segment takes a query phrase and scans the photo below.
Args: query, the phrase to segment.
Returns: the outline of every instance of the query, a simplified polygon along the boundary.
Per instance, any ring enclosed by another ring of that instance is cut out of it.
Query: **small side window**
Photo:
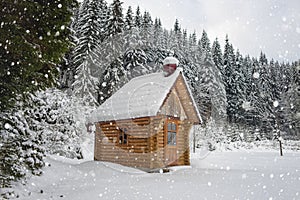
[[[127,129],[125,128],[121,129],[123,128],[118,129],[120,130],[118,140],[118,144],[123,145],[127,145],[128,143],[128,138]]]
[[[172,122],[168,122],[168,124],[167,129],[168,127],[167,134],[167,144],[170,145],[176,145],[177,138],[176,137],[177,131],[177,127],[176,123]]]

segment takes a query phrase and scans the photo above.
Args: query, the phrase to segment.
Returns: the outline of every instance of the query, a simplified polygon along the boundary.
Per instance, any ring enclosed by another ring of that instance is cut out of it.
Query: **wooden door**
[[[174,119],[167,119],[165,125],[164,130],[165,154],[165,164],[168,166],[176,165],[177,163],[177,150],[178,124],[178,120]]]

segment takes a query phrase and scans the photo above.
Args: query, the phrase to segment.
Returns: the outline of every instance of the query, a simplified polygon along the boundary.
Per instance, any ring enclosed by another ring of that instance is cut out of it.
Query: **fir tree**
[[[129,80],[126,76],[127,74],[123,64],[123,45],[124,41],[123,34],[124,22],[122,10],[122,3],[118,0],[114,0],[110,7],[110,17],[107,28],[108,36],[107,40],[102,44],[101,57],[101,66],[104,66],[104,69],[100,76],[99,80],[98,89],[98,102],[101,104],[115,92],[125,83]]]
[[[202,49],[202,52],[205,52],[207,55],[207,53],[211,53],[210,41],[207,34],[205,30],[203,30],[202,35],[200,40],[200,44]]]
[[[132,29],[134,25],[134,21],[133,14],[131,6],[129,6],[125,17],[125,26],[127,30],[131,30]]]
[[[121,2],[118,0],[114,0],[112,4],[110,6],[110,18],[108,22],[107,29],[108,36],[114,36],[118,34],[123,32],[124,22],[123,15],[122,2]]]
[[[189,61],[188,63],[184,63],[186,64],[183,69],[184,71],[185,76],[186,76],[190,86],[193,93],[194,94],[196,94],[195,89],[197,85],[196,81],[200,80],[199,79],[198,74],[199,76],[198,71],[199,68],[197,63],[196,65],[196,63],[198,59],[197,55],[199,54],[197,47],[197,37],[196,32],[192,32],[194,33],[189,35],[188,44],[188,51],[187,53]]]
[[[285,102],[286,108],[285,116],[284,117],[287,121],[288,122],[284,124],[285,126],[285,130],[290,133],[291,136],[295,138],[300,139],[300,120],[299,116],[300,110],[300,61],[292,64],[291,70],[292,72],[291,82],[290,83],[289,88],[286,93],[282,94],[284,95],[283,101]]]
[[[1,113],[0,118],[0,152],[1,152],[0,156],[2,160],[0,167],[1,176],[0,177],[0,184],[1,188],[11,187],[11,183],[22,179],[29,173],[36,175],[41,175],[42,171],[41,169],[44,165],[45,150],[42,146],[36,132],[31,129],[27,119],[26,119],[24,115],[24,111],[21,107],[17,107],[19,108],[9,112],[5,112]]]
[[[225,88],[222,82],[220,72],[214,64],[212,60],[208,58],[207,60],[202,61],[199,67],[198,72],[197,80],[194,87],[195,89],[194,95],[197,100],[199,111],[201,112],[203,120],[206,122],[211,118],[219,121],[225,119],[226,115],[226,95]]]
[[[153,22],[149,12],[146,12],[145,10],[143,17],[142,23],[142,27],[140,29],[140,33],[143,41],[144,47],[143,45],[143,50],[150,53],[150,52],[152,49],[153,45],[153,41],[151,36],[153,35]]]
[[[186,52],[184,51],[183,44],[183,35],[178,21],[177,18],[174,25],[174,29],[175,30],[171,31],[171,40],[173,41],[171,46],[171,50],[173,51],[175,56],[179,58],[181,61],[186,58]]]
[[[239,122],[244,124],[250,129],[254,127],[255,130],[255,114],[253,98],[254,100],[257,93],[255,91],[255,79],[253,79],[253,66],[252,61],[249,55],[248,55],[243,59],[242,64],[241,71],[240,73],[244,76],[244,80],[243,81],[244,87],[242,88],[241,99],[242,104],[241,106],[242,110],[239,111],[242,112],[242,116]],[[245,135],[245,139],[248,141],[252,141],[254,139],[253,135]]]
[[[159,18],[155,18],[153,30],[153,43],[154,47],[157,47],[157,49],[163,49],[162,39],[163,35],[163,30],[162,26],[161,21]]]
[[[235,105],[237,106],[236,109],[236,115],[235,113],[236,122],[241,123],[245,122],[244,121],[244,110],[242,107],[242,106],[244,102],[244,98],[246,95],[246,87],[247,89],[246,82],[247,78],[245,72],[244,74],[245,70],[243,68],[243,58],[239,51],[240,50],[237,50],[235,56],[235,80],[236,94],[235,94],[237,98],[236,99]]]
[[[214,42],[213,41],[212,50],[212,54],[213,60],[215,64],[220,71],[221,73],[223,70],[223,57],[221,47],[219,42],[217,38],[216,38]]]
[[[56,89],[50,89],[45,91],[39,92],[32,97],[32,105],[25,110],[25,115],[31,130],[35,131],[40,142],[48,154],[55,154],[66,157],[82,159],[81,148],[79,142],[79,136],[83,135],[83,132],[80,127],[85,125],[80,123],[82,121],[75,117],[79,114],[84,120],[84,112],[80,112],[78,111],[84,108],[88,110],[87,105],[83,105],[87,102],[82,102],[82,98],[75,98],[67,95],[61,91]]]
[[[45,149],[41,146],[41,142],[28,120],[25,113],[28,108],[26,101],[30,101],[31,94],[38,90],[53,86],[56,80],[57,72],[57,63],[60,63],[63,55],[68,49],[70,45],[68,38],[70,32],[67,28],[70,22],[72,11],[77,5],[77,1],[73,0],[62,0],[57,2],[49,1],[10,1],[8,2],[0,1],[0,13],[2,21],[0,31],[1,36],[0,41],[0,77],[1,77],[0,90],[1,94],[0,111],[0,156],[2,161],[0,165],[0,188],[10,187],[12,181],[17,181],[24,178],[28,174],[40,175],[42,172],[41,168],[44,166],[44,155]]]
[[[32,1],[22,1],[18,2],[14,1],[8,1],[0,0],[0,7],[1,22],[0,35],[0,63],[1,67],[0,72],[0,110],[2,111],[12,107],[20,99],[24,100],[32,92],[48,87],[53,86],[58,72],[55,64],[61,62],[62,55],[68,50],[70,43],[68,39],[69,30],[66,28],[69,24],[73,9],[77,4],[75,0],[47,1],[38,2]]]
[[[174,26],[174,30],[175,34],[179,34],[177,33],[181,32],[181,30],[178,19],[176,19]]]
[[[125,32],[124,35],[125,42],[124,45],[124,52],[123,61],[124,67],[127,73],[126,77],[127,76],[128,80],[141,75],[148,74],[150,71],[146,63],[147,62],[147,58],[145,53],[142,48],[144,45],[143,46],[143,41],[140,35],[139,29],[135,27],[134,27],[130,30]]]
[[[235,117],[236,112],[238,99],[237,94],[237,84],[236,82],[237,78],[235,68],[235,56],[233,46],[229,43],[228,36],[226,36],[224,52],[223,61],[224,65],[223,70],[224,82],[226,91],[227,101],[228,102],[227,107],[227,113],[229,122],[235,122],[236,120],[236,115]]]
[[[77,22],[78,30],[76,30],[77,43],[73,53],[71,63],[75,69],[75,80],[72,85],[73,89],[73,95],[77,96],[93,104],[97,103],[97,95],[96,95],[98,80],[97,78],[101,72],[101,69],[99,69],[99,56],[97,52],[100,48],[100,44],[106,36],[104,36],[103,28],[106,22],[104,21],[107,10],[105,1],[87,0],[81,5],[79,13],[79,21]]]
[[[142,18],[139,6],[138,6],[136,10],[135,16],[134,19],[134,23],[137,28],[141,28],[142,26]]]

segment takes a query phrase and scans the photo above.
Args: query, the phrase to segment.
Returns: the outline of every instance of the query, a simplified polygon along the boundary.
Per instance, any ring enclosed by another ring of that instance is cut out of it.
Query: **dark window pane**
[[[168,123],[168,130],[172,130],[176,131],[176,124],[174,123]]]
[[[172,143],[174,145],[176,145],[176,132],[172,132],[174,133],[171,135],[173,135],[172,140],[173,138]]]
[[[127,144],[127,134],[124,133],[124,139],[123,144]]]
[[[172,123],[168,123],[168,130],[172,130]]]
[[[171,135],[169,131],[168,134],[168,140],[167,144],[170,144],[171,142]]]
[[[176,145],[176,132],[168,132],[168,143],[166,144],[171,145]]]
[[[121,132],[119,135],[119,144],[122,144],[123,140],[123,134]]]
[[[176,131],[176,125],[177,124],[173,123],[173,128],[172,126],[173,129],[172,130]]]

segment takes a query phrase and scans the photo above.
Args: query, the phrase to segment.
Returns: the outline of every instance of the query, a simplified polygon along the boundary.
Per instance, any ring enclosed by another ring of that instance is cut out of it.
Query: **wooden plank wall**
[[[164,102],[162,108],[161,106],[160,114],[164,115],[177,117],[181,119],[182,120],[186,119],[187,117],[179,99],[177,92],[175,88],[172,88],[171,92],[168,95]]]
[[[125,120],[109,122],[101,123],[97,123],[96,127],[95,142],[95,160],[106,161],[112,162],[128,166],[139,168],[150,168],[150,163],[149,144],[148,139],[150,124],[150,118],[149,117],[145,118],[141,118],[134,120]],[[118,137],[120,130],[125,128],[127,129],[128,139],[128,144],[118,144]]]
[[[161,115],[161,116],[141,118],[134,120],[125,120],[101,123],[96,123],[95,146],[95,160],[112,162],[132,167],[144,169],[153,169],[166,167],[165,156],[164,129],[164,124],[166,120],[166,116]],[[183,121],[179,121],[179,130],[177,136],[177,145],[178,149],[177,154],[178,159],[177,164],[180,165],[190,165],[189,150],[189,132],[192,125],[187,119]],[[128,132],[128,145],[118,145],[118,135],[120,131],[119,128],[126,128]]]
[[[177,155],[178,158],[177,163],[179,165],[190,165],[190,156],[189,137],[189,133],[192,126],[192,124],[190,121],[186,120],[182,121],[180,121],[179,126],[178,136],[177,143],[178,148]]]
[[[152,117],[151,120],[151,133],[150,142],[151,150],[150,161],[151,159],[150,168],[153,169],[165,167],[164,156],[164,145],[165,147],[164,138],[164,124],[166,117],[164,116],[158,116],[156,117]]]

